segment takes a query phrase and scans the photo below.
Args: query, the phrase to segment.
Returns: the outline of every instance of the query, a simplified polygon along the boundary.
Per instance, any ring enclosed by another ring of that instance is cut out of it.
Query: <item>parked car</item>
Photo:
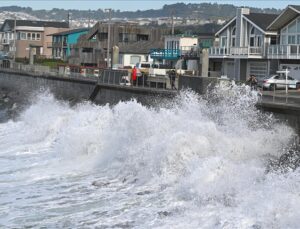
[[[264,79],[262,84],[263,88],[271,90],[278,89],[282,89],[286,88],[286,83],[288,86],[288,88],[293,89],[298,89],[300,86],[300,81],[293,78],[289,76],[288,75],[287,82],[286,81],[286,76],[283,74],[276,74],[278,75],[274,75],[267,79]]]

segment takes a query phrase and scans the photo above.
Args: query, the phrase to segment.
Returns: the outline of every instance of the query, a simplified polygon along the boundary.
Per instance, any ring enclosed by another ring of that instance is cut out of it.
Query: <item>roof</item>
[[[300,12],[300,5],[291,5],[289,6],[295,9]]]
[[[285,25],[291,21],[295,18],[299,16],[300,12],[300,6],[294,5],[289,5],[282,11],[280,15],[279,14],[275,20],[268,26],[268,29],[273,30],[278,30],[285,26]]]
[[[89,31],[89,28],[77,28],[79,29],[74,29],[61,32],[50,34],[46,36],[62,36],[71,34],[75,33],[79,33]]]
[[[37,27],[45,27],[62,28],[69,28],[69,24],[66,22],[48,21],[40,21],[22,20],[16,20],[16,26],[20,26]],[[8,24],[10,28],[14,28],[15,20],[10,19],[6,19],[8,20],[5,20],[1,28],[2,31],[4,25]]]
[[[266,31],[268,26],[279,16],[277,14],[273,14],[259,13],[251,13],[249,14],[244,14],[245,18],[246,17],[256,25],[262,29],[262,30]]]
[[[164,42],[162,41],[139,41],[141,42],[129,43],[119,43],[119,49],[120,53],[144,54],[148,54],[150,49],[155,48],[164,48]]]

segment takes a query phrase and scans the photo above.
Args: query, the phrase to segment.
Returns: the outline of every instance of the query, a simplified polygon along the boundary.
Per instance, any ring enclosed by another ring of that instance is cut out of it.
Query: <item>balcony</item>
[[[179,59],[180,57],[180,50],[178,49],[151,49],[150,52],[150,57],[154,59],[163,59],[172,60]]]
[[[249,47],[229,47],[231,48],[223,47],[213,47],[209,49],[209,56],[212,58],[262,58],[264,55],[264,51],[263,47],[253,47],[247,46]]]
[[[179,48],[181,49],[152,49],[150,50],[150,54],[151,58],[155,59],[159,59],[174,60],[178,59],[183,56],[183,57],[188,58],[198,58],[200,55],[200,50],[198,47],[194,46],[183,46]]]
[[[9,45],[11,40],[5,38],[1,40],[2,45]]]
[[[268,47],[268,58],[273,59],[300,59],[300,45],[272,45]]]
[[[65,42],[47,42],[47,48],[67,48],[67,43]]]

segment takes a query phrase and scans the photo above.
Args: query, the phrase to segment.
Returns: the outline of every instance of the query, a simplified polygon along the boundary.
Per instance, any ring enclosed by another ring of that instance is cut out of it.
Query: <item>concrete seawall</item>
[[[142,103],[151,105],[156,101],[162,99],[175,97],[178,93],[177,91],[163,90],[158,90],[151,88],[143,88],[100,83],[97,78],[86,78],[82,77],[78,78],[44,75],[37,75],[26,73],[20,73],[1,70],[0,73],[0,86],[6,90],[15,92],[16,96],[21,97],[16,99],[28,98],[33,92],[43,90],[49,90],[56,98],[75,102],[91,100],[97,104],[105,104],[107,103],[114,104],[120,101],[125,101],[133,98]]]

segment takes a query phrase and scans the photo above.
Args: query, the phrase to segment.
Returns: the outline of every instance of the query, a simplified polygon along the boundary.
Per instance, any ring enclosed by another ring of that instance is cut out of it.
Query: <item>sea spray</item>
[[[112,105],[99,106],[89,103],[82,103],[72,106],[67,103],[58,101],[49,93],[43,93],[36,97],[35,101],[13,121],[0,124],[0,227],[45,227],[60,228],[64,227],[141,228],[298,228],[299,223],[300,185],[300,174],[297,168],[286,171],[268,169],[270,159],[277,160],[283,155],[295,136],[294,131],[271,115],[263,113],[255,108],[258,96],[247,87],[232,86],[231,88],[219,88],[202,97],[190,91],[183,92],[176,98],[154,107],[146,107],[133,100]]]

